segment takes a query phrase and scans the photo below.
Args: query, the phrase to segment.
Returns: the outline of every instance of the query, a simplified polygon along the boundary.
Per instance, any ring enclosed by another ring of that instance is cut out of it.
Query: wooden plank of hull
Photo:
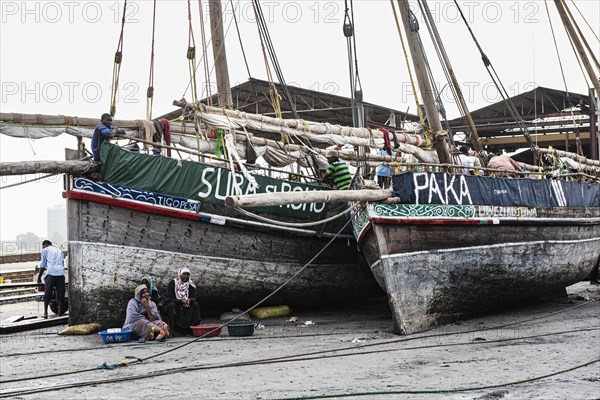
[[[400,225],[375,223],[361,242],[361,248],[377,281],[388,295],[392,309],[396,332],[406,334],[420,332],[442,324],[552,293],[585,278],[600,255],[600,241],[598,224],[556,226],[482,225]],[[593,210],[589,216],[598,217],[598,210]]]
[[[600,236],[594,239],[567,241],[547,241],[514,243],[389,255],[371,268],[382,270],[374,274],[383,276],[391,307],[396,331],[402,334],[410,334],[425,331],[436,326],[483,313],[508,307],[543,295],[556,293],[568,286],[585,278],[597,259],[600,246]]]
[[[326,240],[278,232],[255,231],[224,225],[217,225],[140,212],[89,201],[68,200],[69,215],[70,323],[100,322],[104,326],[119,326],[124,320],[125,307],[141,277],[146,274],[151,274],[157,287],[164,292],[169,280],[175,277],[178,269],[184,266],[190,268],[194,280],[199,281],[199,298],[202,310],[224,311],[233,306],[242,307],[251,305],[268,294],[297,271],[324,246]],[[356,249],[345,240],[338,240],[270,303],[285,302],[291,306],[318,304],[325,302],[357,300],[382,293],[375,281],[358,266]]]
[[[500,225],[448,225],[444,224],[434,225],[411,225],[403,226],[399,225],[375,224],[377,234],[379,227],[383,230],[380,234],[383,238],[382,254],[390,254],[428,250],[436,250],[448,248],[477,246],[506,243],[518,241],[563,240],[585,239],[599,236],[599,225],[546,226],[530,225],[504,225],[500,222]]]
[[[193,254],[209,254],[213,256],[226,258],[235,256],[239,258],[259,261],[265,259],[280,262],[306,262],[324,246],[327,240],[312,236],[301,236],[289,232],[279,231],[275,234],[264,227],[254,229],[186,220],[164,215],[152,214],[89,201],[81,201],[78,227],[79,235],[69,235],[70,240],[121,245]],[[347,240],[336,240],[327,252],[315,261],[342,265],[356,264],[358,255],[355,245],[349,244]],[[74,201],[68,200],[69,206]],[[221,210],[213,209],[216,213]]]

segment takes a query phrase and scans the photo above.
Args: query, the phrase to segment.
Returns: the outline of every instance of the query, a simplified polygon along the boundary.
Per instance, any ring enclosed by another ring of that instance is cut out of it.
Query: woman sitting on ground
[[[178,276],[168,284],[167,293],[164,305],[163,312],[171,329],[171,335],[174,328],[181,332],[186,334],[191,332],[190,326],[196,325],[201,321],[200,308],[196,298],[196,287],[190,278],[190,270],[186,268],[181,268],[178,273]]]
[[[152,276],[146,275],[144,276],[143,276],[141,280],[141,284],[145,285],[148,289],[150,294],[150,298],[156,305],[159,309],[160,311],[162,304],[162,300],[157,289],[153,284]]]
[[[169,336],[169,328],[167,324],[163,322],[156,305],[150,298],[150,294],[146,285],[139,285],[134,291],[134,297],[128,303],[126,314],[126,320],[122,329],[130,329],[141,338],[148,340],[161,340]]]

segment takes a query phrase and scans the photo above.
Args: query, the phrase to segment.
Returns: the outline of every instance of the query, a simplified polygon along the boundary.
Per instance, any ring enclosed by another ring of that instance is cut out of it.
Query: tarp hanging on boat
[[[241,190],[241,194],[249,194],[317,190],[322,190],[319,186],[299,183],[258,175],[254,175],[259,187],[253,187],[247,179],[240,173],[232,174],[229,169],[202,163],[128,152],[117,146],[104,142],[101,147],[100,153],[102,164],[101,170],[103,178],[106,182],[132,188],[165,194],[199,201],[214,204],[224,205],[225,197],[236,194],[234,179]],[[282,215],[296,218],[317,220],[324,218],[327,208],[325,203],[315,203],[256,208],[256,210],[276,215]]]
[[[591,183],[571,182],[556,180],[512,179],[480,176],[460,175],[454,175],[438,172],[409,172],[393,176],[393,196],[401,199],[402,203],[417,204],[481,205],[523,206],[534,207],[600,207],[600,185]]]

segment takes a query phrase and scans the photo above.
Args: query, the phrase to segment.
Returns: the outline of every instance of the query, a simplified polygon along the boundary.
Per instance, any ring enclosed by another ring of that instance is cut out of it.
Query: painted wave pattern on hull
[[[366,209],[361,211],[353,220],[353,232],[356,238],[359,242],[369,227],[370,219],[450,219],[458,221],[462,220],[482,218],[512,217],[516,218],[537,216],[536,209],[527,207],[499,206],[455,205],[419,204],[369,204]]]
[[[450,218],[474,218],[476,215],[476,211],[475,207],[470,205],[460,206],[432,205],[395,204],[386,205],[380,204],[375,204],[370,206],[369,210],[372,217],[427,217]]]
[[[354,236],[358,241],[363,232],[368,226],[370,220],[369,215],[366,209],[361,209],[353,218],[352,225]]]
[[[93,181],[82,177],[75,177],[73,180],[73,190],[88,192],[137,201],[165,207],[173,208],[182,211],[199,212],[200,208],[200,203],[199,201],[147,191],[140,190],[104,182]]]

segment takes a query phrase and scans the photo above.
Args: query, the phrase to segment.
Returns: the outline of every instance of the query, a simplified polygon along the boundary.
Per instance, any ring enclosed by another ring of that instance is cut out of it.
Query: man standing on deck
[[[352,182],[352,176],[349,171],[348,165],[344,162],[339,160],[337,150],[330,150],[326,153],[326,157],[329,164],[329,167],[326,172],[322,177],[322,182],[329,184],[333,184],[337,190],[345,190],[349,189]],[[337,203],[337,204],[329,208],[327,214],[328,217],[336,214],[347,207],[347,203]],[[323,223],[316,235],[321,238],[326,227],[327,223]]]
[[[460,149],[461,154],[458,157],[460,164],[466,167],[460,173],[471,175],[476,175],[476,171],[478,172],[481,166],[478,158],[469,154],[469,148],[466,146],[461,146]]]
[[[45,269],[47,272],[45,279],[44,308],[44,313],[43,318],[48,318],[48,306],[52,296],[52,292],[56,287],[56,292],[58,304],[58,316],[62,316],[63,305],[65,297],[64,255],[61,250],[53,246],[49,240],[44,240],[42,243],[41,261],[39,266],[40,270],[38,276],[38,284],[41,284],[41,278]]]
[[[113,132],[118,135],[125,135],[125,133],[122,129],[112,128],[113,119],[111,115],[107,113],[103,113],[101,117],[101,123],[97,125],[94,131],[92,139],[92,147],[93,159],[96,161],[100,161],[100,148],[104,140],[108,140]]]
[[[515,177],[517,172],[521,171],[521,167],[510,157],[499,152],[494,156],[489,159],[487,168],[494,170],[489,172],[491,174],[495,174],[500,177],[503,176]]]
[[[344,190],[349,189],[352,181],[352,176],[349,171],[348,165],[344,162],[339,160],[337,150],[329,150],[326,154],[327,159],[329,164],[329,167],[322,179],[324,183],[333,183],[333,184],[337,190]]]
[[[382,188],[386,188],[390,186],[391,174],[391,169],[388,163],[383,162],[376,167],[376,173],[377,181],[378,185]],[[390,149],[389,153],[388,150],[384,148],[379,150],[377,154],[386,157],[390,157],[392,154]]]

